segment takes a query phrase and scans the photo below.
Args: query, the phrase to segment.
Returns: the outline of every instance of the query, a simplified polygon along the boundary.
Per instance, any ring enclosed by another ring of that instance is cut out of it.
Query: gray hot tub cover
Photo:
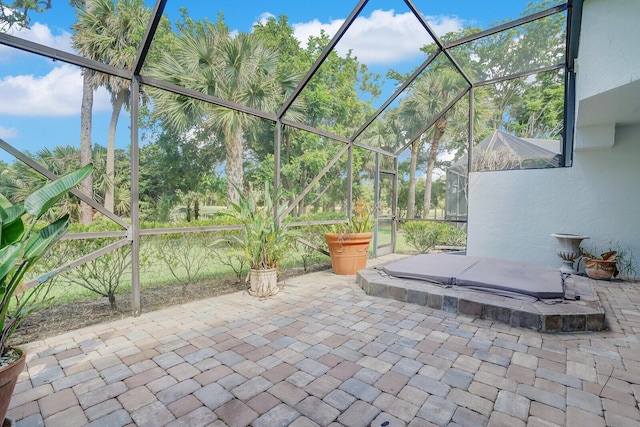
[[[460,286],[484,290],[507,295],[512,293],[527,295],[542,299],[564,298],[563,280],[559,270],[544,266],[499,259],[460,255],[442,254],[422,254],[403,259],[389,264],[383,267],[384,272],[395,277],[422,280],[448,285]]]

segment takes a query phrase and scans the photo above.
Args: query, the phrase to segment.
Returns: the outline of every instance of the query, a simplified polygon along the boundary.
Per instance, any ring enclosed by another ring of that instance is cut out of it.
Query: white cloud
[[[54,34],[47,25],[36,22],[29,28],[19,28],[13,27],[9,32],[9,34],[50,47],[69,52],[74,52],[72,46],[71,37],[71,33],[64,30],[60,30],[59,34]]]
[[[72,46],[71,33],[61,30],[58,34],[54,34],[48,26],[37,22],[29,28],[21,28],[13,27],[9,30],[8,34],[53,48],[72,53],[76,53]],[[5,46],[0,46],[0,61],[9,59],[13,55],[22,53],[22,51]]]
[[[0,80],[0,96],[5,102],[0,103],[0,114],[5,114],[19,116],[70,116],[79,114],[82,97],[82,78],[80,69],[64,64],[53,69],[47,74],[43,76],[26,75],[6,76]],[[99,89],[94,96],[94,112],[107,110],[111,109],[109,96],[105,89]]]
[[[257,24],[265,25],[269,19],[274,18],[275,20],[276,16],[271,13],[267,12],[265,12],[261,14],[258,19],[252,26],[252,27],[256,25]]]
[[[15,128],[7,128],[0,126],[0,139],[11,139],[17,137],[19,131]]]
[[[344,55],[351,49],[361,62],[368,64],[392,64],[424,55],[418,50],[424,45],[432,42],[426,31],[411,12],[397,14],[392,10],[376,10],[368,17],[358,17],[350,27],[337,46],[337,50],[340,55]],[[322,29],[332,38],[344,22],[344,19],[333,20],[328,23],[322,23],[316,19],[309,22],[293,24],[294,35],[305,47],[310,35],[318,36]],[[454,16],[427,16],[426,19],[439,36],[451,31],[457,31],[463,28],[463,20]]]

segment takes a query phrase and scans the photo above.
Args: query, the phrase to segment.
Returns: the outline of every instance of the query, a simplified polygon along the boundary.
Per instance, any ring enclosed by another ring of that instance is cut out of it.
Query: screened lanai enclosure
[[[163,281],[182,284],[227,272],[241,277],[247,269],[231,246],[210,244],[237,231],[238,227],[223,213],[244,192],[259,194],[266,184],[278,194],[277,205],[286,207],[278,219],[302,231],[291,265],[327,262],[321,237],[324,227],[349,220],[357,199],[373,207],[377,220],[371,256],[409,249],[401,236],[406,221],[444,221],[465,227],[468,171],[504,169],[505,153],[494,152],[495,162],[474,162],[474,147],[497,131],[518,141],[549,140],[558,147],[551,162],[532,163],[532,167],[571,166],[574,105],[574,69],[582,0],[502,1],[372,0],[306,3],[275,1],[182,2],[173,0],[53,0],[26,11],[14,8],[19,2],[0,0],[0,139],[3,195],[18,201],[46,181],[91,162],[95,167],[92,177],[59,208],[68,210],[76,222],[64,241],[49,255],[47,276],[107,296],[131,286],[134,314],[141,313],[140,295],[146,285]],[[447,170],[457,172],[456,195],[447,188]],[[454,196],[458,215],[444,215]]]

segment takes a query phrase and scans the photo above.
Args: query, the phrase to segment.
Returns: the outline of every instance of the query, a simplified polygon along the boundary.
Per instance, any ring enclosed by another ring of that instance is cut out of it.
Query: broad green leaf
[[[0,277],[3,278],[9,273],[16,263],[20,257],[22,245],[18,243],[1,248],[0,251]]]
[[[24,258],[29,259],[39,258],[47,249],[50,245],[61,237],[67,230],[69,226],[68,221],[69,215],[65,215],[53,223],[35,232],[26,242]]]
[[[22,220],[18,220],[11,223],[2,225],[2,235],[0,241],[0,247],[4,247],[8,245],[19,241],[22,237],[25,230],[24,224]]]
[[[24,205],[26,211],[35,218],[38,219],[64,195],[89,175],[92,171],[93,165],[89,164],[78,170],[47,184],[30,195],[26,199]]]
[[[20,219],[25,212],[24,205],[14,205],[2,210],[2,224],[3,228],[17,220]]]
[[[0,207],[4,209],[7,209],[12,206],[12,203],[2,194],[0,194]]]

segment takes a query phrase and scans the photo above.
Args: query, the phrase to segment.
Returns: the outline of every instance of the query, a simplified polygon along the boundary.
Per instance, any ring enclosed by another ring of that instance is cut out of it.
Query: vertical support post
[[[397,155],[394,159],[394,176],[393,185],[392,208],[392,234],[391,232],[392,240],[392,253],[396,253],[397,237],[397,233],[398,217],[397,213],[398,195],[398,184],[399,164]]]
[[[128,236],[132,245],[131,255],[132,269],[132,306],[133,316],[139,316],[141,312],[140,277],[140,245],[139,222],[139,158],[138,135],[139,109],[139,102],[140,90],[138,77],[134,76],[131,85],[131,146],[130,150],[131,158],[130,162],[131,174],[131,224],[128,231]]]
[[[475,119],[474,114],[475,91],[474,86],[471,86],[469,92],[469,113],[468,136],[468,165],[466,184],[466,189],[464,190],[467,195],[467,223],[468,221],[468,211],[469,189],[469,179],[470,173],[472,169],[473,159],[473,151],[474,129],[474,123]]]
[[[379,211],[377,208],[380,203],[380,153],[376,152],[375,155],[374,183],[374,208],[375,223],[373,233],[373,256],[376,257],[378,256],[378,239],[379,225],[378,221],[379,217]]]
[[[572,166],[573,158],[573,144],[575,128],[575,107],[576,99],[575,86],[576,82],[575,77],[575,71],[569,69],[565,69],[564,84],[565,82],[565,96],[564,119],[564,129],[561,149],[562,151],[561,166],[566,167]]]
[[[576,98],[575,88],[576,80],[575,63],[578,53],[580,35],[583,4],[583,0],[573,0],[568,3],[566,39],[565,70],[564,80],[565,88],[564,119],[563,137],[561,150],[562,154],[561,166],[568,167],[572,166],[573,156],[573,147],[575,128]]]
[[[475,88],[472,86],[469,91],[469,112],[468,135],[468,172],[472,171],[471,170],[472,162],[472,155],[474,132],[474,106]]]
[[[279,201],[277,197],[278,191],[280,184],[281,162],[281,147],[282,125],[281,121],[279,119],[275,121],[274,138],[274,177],[273,186],[274,190],[273,195],[273,204],[274,210],[273,214],[276,222],[279,226],[281,220],[278,214],[279,208],[278,210]]]
[[[349,144],[348,150],[347,179],[347,204],[346,209],[348,218],[351,218],[352,211],[353,193],[353,144]]]

